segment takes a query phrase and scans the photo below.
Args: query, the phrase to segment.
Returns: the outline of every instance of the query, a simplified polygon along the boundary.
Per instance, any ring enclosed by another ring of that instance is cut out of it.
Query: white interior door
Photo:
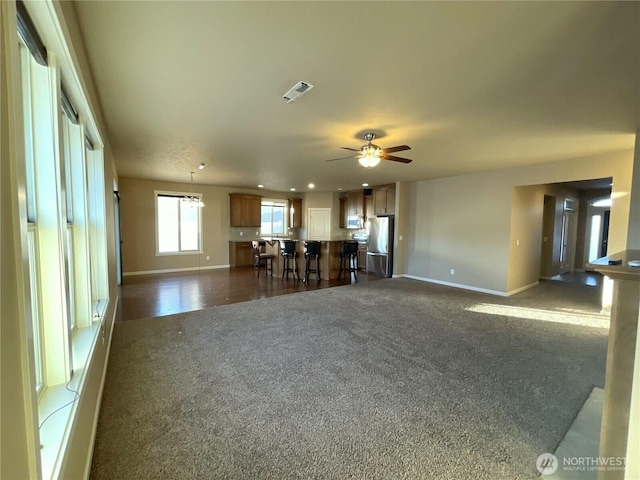
[[[308,240],[331,240],[331,208],[308,208]]]

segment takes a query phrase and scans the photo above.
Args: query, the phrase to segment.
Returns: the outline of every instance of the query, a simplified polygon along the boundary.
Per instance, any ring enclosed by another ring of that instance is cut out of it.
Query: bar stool
[[[357,282],[357,265],[358,243],[355,241],[345,241],[343,244],[342,251],[340,255],[340,273],[339,278],[342,279],[343,274],[348,271],[349,279],[351,278],[351,273],[353,273],[355,282]]]
[[[295,241],[289,240],[281,240],[280,243],[281,251],[281,255],[283,259],[283,271],[282,278],[284,279],[286,274],[287,279],[290,271],[299,279],[299,275],[297,269],[297,253],[295,247]]]
[[[264,267],[265,271],[265,276],[267,276],[269,271],[273,272],[273,259],[274,255],[264,252],[266,245],[266,241],[252,241],[252,245],[253,267],[258,270],[258,275],[259,277],[261,267]]]
[[[320,280],[319,258],[320,254],[321,243],[318,241],[304,241],[305,249],[305,276],[304,281],[307,282],[309,278],[309,273],[316,273],[317,280]]]

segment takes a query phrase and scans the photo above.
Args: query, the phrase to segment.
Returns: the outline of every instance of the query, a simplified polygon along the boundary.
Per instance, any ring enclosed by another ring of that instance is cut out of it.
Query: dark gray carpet
[[[607,323],[597,317],[599,296],[594,289],[545,284],[508,299],[447,288],[406,279],[390,279],[264,299],[189,313],[116,323],[91,472],[93,479],[186,478],[236,479],[345,478],[388,479],[500,479],[537,478],[535,462],[540,453],[553,452],[594,386],[603,387],[607,329],[546,321],[540,310],[550,309],[571,320],[583,317],[596,324]],[[517,317],[517,311],[538,314],[542,320]],[[497,304],[500,314],[482,313]]]

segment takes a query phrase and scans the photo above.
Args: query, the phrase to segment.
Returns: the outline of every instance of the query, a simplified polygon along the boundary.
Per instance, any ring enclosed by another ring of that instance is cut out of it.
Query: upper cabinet
[[[373,189],[373,209],[375,215],[386,215],[395,214],[395,186],[391,187],[377,187]]]
[[[261,227],[261,197],[255,195],[234,193],[230,195],[230,227]]]
[[[302,227],[302,221],[303,217],[302,210],[302,199],[298,198],[290,198],[289,201],[290,218],[289,219],[289,228],[298,228]]]
[[[374,211],[373,200],[373,196],[371,195],[365,195],[365,217],[367,218],[371,218],[375,216]]]
[[[339,228],[346,228],[347,222],[347,203],[348,199],[345,197],[343,197],[339,199]]]
[[[364,193],[361,189],[356,191],[351,191],[347,192],[347,215],[364,215]]]

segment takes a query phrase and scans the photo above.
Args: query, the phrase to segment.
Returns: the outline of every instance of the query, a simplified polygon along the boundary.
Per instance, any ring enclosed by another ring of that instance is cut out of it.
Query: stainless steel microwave
[[[364,227],[364,216],[362,215],[348,215],[347,218],[346,228],[349,229],[363,229]]]

